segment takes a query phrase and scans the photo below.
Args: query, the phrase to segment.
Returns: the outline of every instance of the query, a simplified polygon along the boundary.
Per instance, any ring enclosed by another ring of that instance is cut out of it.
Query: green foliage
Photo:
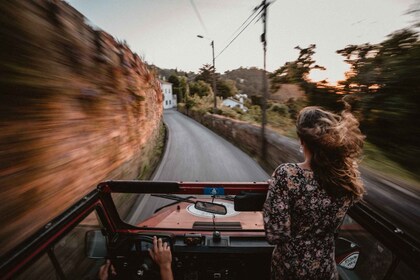
[[[252,104],[257,105],[261,107],[262,106],[263,98],[262,96],[251,96],[251,100]]]
[[[307,95],[308,97],[308,101],[310,105],[319,106],[332,111],[337,112],[343,109],[343,103],[341,103],[341,99],[342,99],[344,95],[340,95],[322,88],[315,88]]]
[[[187,88],[187,80],[185,76],[179,76],[175,74],[173,74],[168,78],[168,82],[172,83],[173,91],[173,93],[177,95],[177,100],[181,101],[184,100],[186,94]]]
[[[377,70],[376,72],[375,65],[371,63],[374,61],[374,57],[377,52],[377,46],[368,44],[358,45],[350,45],[343,49],[336,52],[345,57],[345,62],[351,65],[351,71],[347,73],[347,79],[339,84],[344,85],[344,89],[348,92],[360,92],[362,91],[367,92],[370,86],[374,85],[376,83],[375,81],[380,73]]]
[[[217,96],[221,96],[224,99],[235,95],[238,91],[235,84],[235,81],[231,80],[225,80],[219,79],[216,84],[217,94]]]
[[[285,115],[287,116],[284,116],[276,112],[272,111],[267,111],[267,122],[270,126],[284,130],[285,128],[292,127],[294,122],[291,120],[288,114]]]
[[[274,113],[276,113],[281,116],[285,117],[289,117],[289,110],[288,106],[284,104],[275,103],[271,105],[271,107],[267,110]]]
[[[236,119],[240,119],[240,115],[237,111],[232,108],[227,107],[223,106],[224,107],[219,108],[218,114],[220,114],[226,116],[230,118]]]
[[[185,108],[186,110],[186,104],[184,103],[177,103],[177,105],[178,111],[179,111],[183,112],[184,110]]]
[[[197,75],[193,72],[186,72],[181,70],[175,69],[162,69],[158,67],[155,65],[150,65],[146,63],[147,67],[151,70],[155,72],[156,72],[158,77],[167,78],[171,76],[172,75],[187,77],[190,79],[192,79]]]
[[[307,101],[300,99],[299,100],[289,99],[286,103],[287,109],[288,107],[288,112],[290,117],[293,121],[294,122],[296,121],[298,113],[300,112],[300,110],[307,106]]]
[[[201,97],[197,95],[195,95],[188,98],[188,100],[190,100],[192,106],[189,108],[193,108],[193,110],[197,111],[213,113],[213,103],[214,101],[213,96],[209,96],[211,95]]]
[[[188,81],[186,76],[179,76],[179,84],[178,88],[179,92],[180,96],[179,94],[178,100],[183,100],[186,96],[188,93]]]
[[[249,108],[248,113],[252,118],[254,121],[261,122],[262,116],[262,111],[260,106],[254,105]]]
[[[207,83],[208,84],[212,84],[214,70],[212,65],[208,64],[204,64],[203,67],[200,68],[199,71],[198,75],[195,77],[195,81],[203,81]],[[216,75],[216,81],[218,78],[217,73]]]
[[[211,89],[210,85],[205,82],[201,80],[200,80],[196,82],[190,82],[189,85],[190,95],[197,95],[201,97],[205,96],[210,95],[211,91]]]
[[[242,109],[238,107],[233,107],[235,108],[231,108],[239,115],[244,115],[245,113]]]
[[[243,105],[247,108],[250,108],[253,104],[252,105],[252,100],[249,98],[245,99],[244,99]]]
[[[236,81],[236,86],[239,92],[246,94],[250,97],[256,95],[261,95],[263,88],[263,70],[259,69],[255,67],[248,68],[244,68],[240,67],[240,68],[230,71],[226,71],[223,76],[228,79]]]
[[[358,45],[351,45],[337,52],[345,57],[352,70],[347,74],[348,78],[342,85],[347,93],[357,93],[358,97],[353,100],[357,107],[357,112],[361,119],[362,130],[367,134],[369,141],[389,153],[389,157],[416,173],[420,172],[420,165],[418,160],[420,156],[420,126],[418,122],[420,118],[420,84],[419,80],[420,72],[420,44],[417,32],[409,29],[403,29],[390,34],[386,40],[379,44],[373,45],[368,44]]]
[[[199,69],[199,74],[195,78],[195,83],[190,83],[190,88],[191,94],[196,94],[200,96],[208,95],[207,86],[203,86],[206,84],[210,86],[210,89],[213,82],[213,76],[215,79],[217,93],[217,96],[222,96],[220,97],[226,98],[230,97],[234,95],[238,92],[235,81],[228,79],[221,79],[219,74],[215,73],[214,72],[213,66],[208,64],[204,64],[202,68]]]
[[[281,67],[269,75],[271,83],[271,91],[274,92],[278,90],[281,84],[288,83],[292,83],[301,85],[304,89],[308,90],[308,85],[310,84],[308,76],[311,70],[315,69],[324,70],[326,68],[315,64],[315,61],[311,58],[315,53],[316,44],[311,44],[306,48],[302,48],[298,46],[294,48],[299,50],[299,56],[296,60],[291,62],[287,62]]]
[[[189,98],[186,100],[185,107],[186,109],[190,109],[196,105],[195,101],[193,100],[195,99]]]

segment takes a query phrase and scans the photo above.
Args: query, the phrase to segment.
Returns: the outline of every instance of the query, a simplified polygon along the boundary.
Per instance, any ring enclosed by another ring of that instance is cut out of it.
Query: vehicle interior
[[[3,279],[97,279],[98,272],[105,259],[110,259],[117,273],[108,279],[160,279],[159,268],[152,260],[148,250],[152,245],[153,235],[161,238],[170,245],[172,253],[172,268],[175,279],[269,279],[271,255],[273,248],[265,239],[261,210],[269,185],[265,182],[228,183],[216,182],[163,182],[141,181],[107,181],[99,184],[97,188],[18,247],[3,257],[0,271]],[[336,260],[340,279],[414,279],[420,270],[416,264],[420,254],[418,243],[403,234],[363,203],[359,203],[350,210],[336,236]],[[124,209],[126,199],[138,200],[139,209]],[[142,201],[153,205],[149,210]]]

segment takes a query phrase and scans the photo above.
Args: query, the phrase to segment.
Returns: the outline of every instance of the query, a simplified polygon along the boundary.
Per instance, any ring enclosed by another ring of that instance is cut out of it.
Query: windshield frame
[[[217,228],[202,229],[198,230],[192,228],[172,227],[139,227],[123,221],[120,216],[112,198],[111,193],[118,193],[145,194],[162,194],[185,195],[195,195],[199,196],[203,195],[219,197],[224,196],[232,197],[239,194],[250,193],[257,193],[266,194],[268,189],[268,182],[184,182],[162,181],[119,180],[115,181],[108,181],[100,183],[97,188],[100,194],[100,198],[105,207],[109,210],[108,212],[111,223],[117,232],[128,232],[151,231],[167,232],[171,231],[176,232],[207,232],[217,230]],[[264,233],[263,227],[260,229],[221,229],[221,231],[228,232],[259,233],[258,234]],[[176,207],[177,204],[173,204],[164,208]]]

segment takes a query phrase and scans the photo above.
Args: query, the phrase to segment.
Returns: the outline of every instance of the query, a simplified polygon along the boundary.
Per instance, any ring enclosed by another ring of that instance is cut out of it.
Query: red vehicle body
[[[122,279],[160,279],[159,270],[149,256],[148,250],[153,236],[161,237],[170,244],[173,256],[173,270],[175,279],[270,279],[270,261],[273,248],[265,239],[261,210],[266,194],[268,186],[266,182],[233,183],[219,182],[162,182],[140,181],[107,181],[99,184],[97,188],[22,244],[2,257],[0,269],[1,279],[95,279],[103,258],[110,258],[118,274],[113,278]],[[418,244],[399,236],[385,220],[378,216],[366,206],[362,204],[351,208],[350,215],[341,226],[341,231],[336,240],[336,259],[341,279],[363,279],[364,273],[371,273],[372,264],[367,256],[372,253],[370,247],[373,241],[365,236],[380,236],[379,242],[389,249],[392,257],[386,266],[381,266],[379,279],[390,277],[396,273],[418,276],[414,258],[419,256]],[[147,202],[157,198],[161,205],[155,206],[154,214],[138,221],[131,216],[130,223],[121,218],[113,196],[118,193],[121,195],[140,194],[137,200]],[[403,263],[410,269],[398,272],[399,263]],[[370,240],[366,246],[363,240]],[[224,213],[218,212],[225,209]],[[92,223],[96,219],[98,223]]]

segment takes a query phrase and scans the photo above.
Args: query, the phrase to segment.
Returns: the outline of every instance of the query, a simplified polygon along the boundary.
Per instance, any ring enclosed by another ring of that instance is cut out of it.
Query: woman
[[[276,245],[272,257],[272,279],[338,279],[334,255],[334,234],[352,203],[362,198],[364,189],[357,167],[357,160],[361,156],[364,138],[359,129],[359,123],[347,108],[339,116],[318,107],[306,107],[299,114],[296,125],[305,160],[302,164],[288,163],[280,165],[274,172],[271,180],[267,197],[263,210],[265,229],[268,243]]]

